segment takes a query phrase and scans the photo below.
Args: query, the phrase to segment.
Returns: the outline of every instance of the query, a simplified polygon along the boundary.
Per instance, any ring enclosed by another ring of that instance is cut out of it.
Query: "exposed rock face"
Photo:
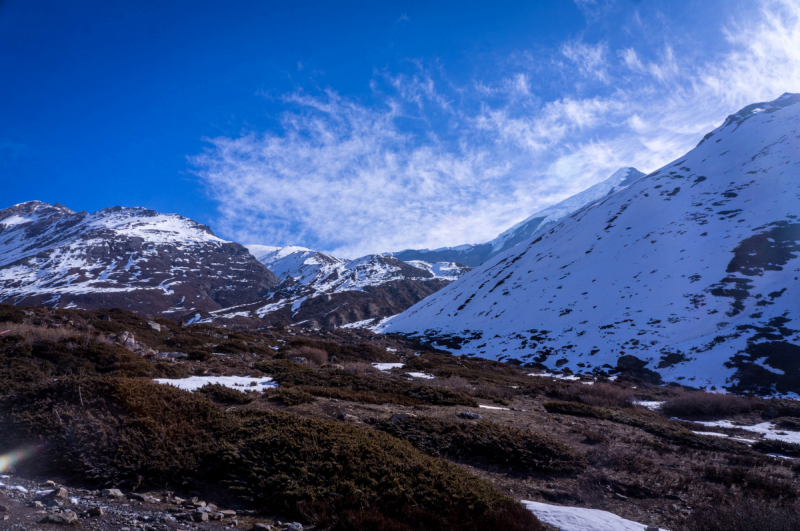
[[[108,208],[94,213],[74,212],[64,206],[32,201],[0,210],[0,301],[7,303],[90,309],[117,307],[147,314],[177,317],[195,310],[209,311],[252,301],[266,294],[277,282],[277,278],[251,255],[244,246],[218,238],[208,227],[174,214],[166,215],[142,208]]]
[[[438,344],[464,353],[581,372],[620,371],[698,386],[715,386],[738,392],[752,391],[761,394],[800,394],[800,142],[800,95],[786,94],[777,100],[748,106],[730,117],[685,156],[568,216],[556,225],[501,254],[387,323],[386,331],[419,334]]]
[[[206,319],[223,319],[239,317],[257,318],[267,323],[293,323],[313,327],[333,327],[387,317],[399,313],[468,272],[470,268],[452,263],[403,262],[393,257],[382,255],[369,255],[353,260],[342,259],[300,247],[276,248],[261,246],[249,246],[252,252],[280,278],[280,283],[271,289],[267,295],[256,302],[213,312]]]

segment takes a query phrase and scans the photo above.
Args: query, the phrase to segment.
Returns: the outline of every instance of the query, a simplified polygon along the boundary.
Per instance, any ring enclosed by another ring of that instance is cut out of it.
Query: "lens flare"
[[[8,470],[19,462],[33,455],[35,449],[32,447],[23,447],[1,455],[0,456],[0,473],[8,471]]]

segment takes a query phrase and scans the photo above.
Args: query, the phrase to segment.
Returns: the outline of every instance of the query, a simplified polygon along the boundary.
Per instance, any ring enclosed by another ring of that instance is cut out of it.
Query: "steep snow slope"
[[[423,262],[407,263],[386,255],[369,255],[350,261],[301,247],[278,248],[251,244],[248,249],[269,269],[278,276],[280,282],[259,302],[216,312],[209,318],[254,317],[271,321],[306,322],[313,326],[338,326],[377,317],[386,317],[400,312],[467,272],[469,268],[457,264],[447,263],[431,264]]]
[[[89,309],[114,306],[149,313],[176,316],[194,309],[210,310],[255,299],[277,283],[277,278],[250,255],[243,246],[217,238],[208,227],[174,214],[161,214],[142,208],[107,208],[94,213],[75,212],[61,205],[31,201],[0,210],[0,301],[15,304],[43,304],[61,307],[69,306]]]
[[[631,184],[645,175],[634,168],[620,168],[607,179],[557,204],[536,213],[502,233],[495,239],[487,243],[443,248],[432,250],[407,250],[390,254],[404,261],[420,260],[431,261],[448,261],[462,263],[472,267],[476,267],[492,257],[528,239],[535,234],[545,230],[563,218],[582,207],[615,191]]]
[[[594,372],[625,369],[665,380],[763,393],[800,393],[800,217],[800,95],[786,94],[777,100],[748,106],[730,117],[684,157],[563,219],[559,224],[498,256],[387,323],[385,331],[421,334],[461,352],[499,359],[514,359],[577,372]]]

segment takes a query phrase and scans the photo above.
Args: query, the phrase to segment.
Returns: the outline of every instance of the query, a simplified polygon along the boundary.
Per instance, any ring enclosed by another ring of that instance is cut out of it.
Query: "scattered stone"
[[[147,324],[149,329],[153,330],[159,333],[162,329],[161,325],[153,321],[148,321]]]
[[[406,420],[410,418],[416,418],[416,415],[408,413],[394,413],[390,419],[390,423],[395,424],[402,421]]]
[[[301,523],[293,522],[288,524],[287,525],[286,529],[289,531],[303,531],[303,527]]]
[[[775,418],[779,416],[779,412],[773,406],[769,406],[762,414],[763,419],[768,419],[770,420]]]
[[[56,485],[55,481],[49,480],[45,482],[45,486],[50,487],[55,487]]]
[[[39,523],[47,523],[63,525],[67,525],[77,523],[78,519],[77,515],[73,512],[69,511],[63,513],[47,515]]]
[[[123,498],[125,497],[123,493],[118,489],[104,489],[102,492],[102,496],[105,497],[119,498]]]
[[[191,514],[191,516],[193,521],[196,522],[206,522],[210,519],[209,518],[208,512],[203,512],[199,510],[198,510]]]
[[[222,510],[217,512],[220,514],[224,517],[232,517],[237,515],[236,511],[232,510]]]
[[[87,510],[87,515],[91,517],[95,517],[102,516],[104,513],[104,509],[101,507],[92,507]]]
[[[473,412],[462,412],[457,415],[461,418],[472,420],[477,420],[482,418],[481,415]]]
[[[344,413],[341,413],[338,418],[343,421],[348,422],[357,423],[361,423],[361,420],[357,417],[353,415]]]
[[[251,531],[270,531],[274,528],[270,525],[261,523],[255,523],[251,529]]]

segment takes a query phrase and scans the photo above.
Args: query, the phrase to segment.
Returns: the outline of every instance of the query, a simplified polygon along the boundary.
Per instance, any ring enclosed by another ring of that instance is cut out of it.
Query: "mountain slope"
[[[369,255],[350,261],[301,247],[289,247],[279,248],[252,244],[248,249],[269,269],[279,277],[279,282],[260,301],[215,312],[211,318],[249,317],[262,319],[268,322],[305,323],[309,326],[340,326],[364,320],[387,317],[399,313],[466,273],[470,268],[451,263],[430,264],[425,262],[406,263],[392,257],[383,255]]]
[[[493,257],[528,239],[535,234],[545,230],[571,213],[592,202],[631,184],[645,175],[634,168],[620,168],[607,179],[563,201],[536,213],[502,233],[495,239],[482,244],[464,245],[433,250],[406,250],[390,254],[404,261],[421,260],[436,262],[445,261],[462,263],[474,268]]]
[[[162,214],[142,208],[107,208],[94,213],[75,212],[61,205],[31,201],[0,210],[0,302],[30,305],[38,304],[89,309],[116,307],[176,318],[192,310],[209,311],[257,299],[277,283],[277,278],[251,255],[244,246],[219,239],[208,227],[174,214]]]
[[[496,359],[514,359],[583,373],[625,369],[652,378],[759,393],[800,394],[800,198],[800,95],[786,94],[777,100],[748,106],[730,117],[684,157],[563,219],[559,224],[498,256],[387,323],[384,331],[420,334],[451,348]]]

